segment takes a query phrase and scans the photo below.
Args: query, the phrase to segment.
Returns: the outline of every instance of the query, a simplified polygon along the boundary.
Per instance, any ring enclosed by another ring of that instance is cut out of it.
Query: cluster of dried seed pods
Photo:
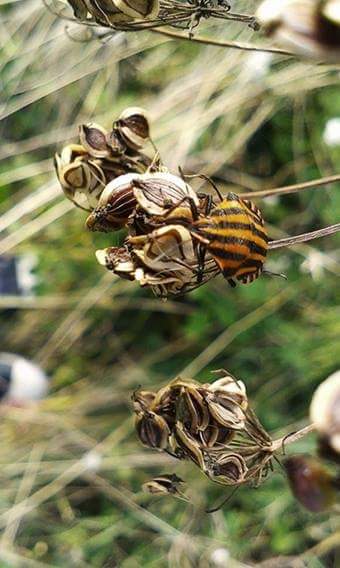
[[[259,422],[249,405],[245,387],[242,381],[237,381],[225,371],[221,369],[219,379],[210,384],[202,384],[190,379],[177,378],[168,385],[157,392],[141,391],[134,393],[133,398],[136,431],[141,442],[146,446],[167,452],[176,458],[190,460],[200,468],[202,472],[212,480],[223,485],[238,486],[246,482],[260,483],[269,470],[273,453],[272,440]]]
[[[287,47],[300,54],[314,59],[335,62],[340,62],[340,0],[264,0],[257,12],[257,17],[263,31],[281,45]]]
[[[229,0],[184,0],[180,1],[166,0],[58,0],[69,5],[73,11],[74,18],[83,24],[90,26],[96,25],[111,30],[117,30],[134,31],[157,27],[165,26],[192,30],[204,19],[210,18],[234,21],[246,24],[254,29],[258,29],[258,25],[254,15],[233,12]],[[56,0],[43,0],[48,7],[55,6],[56,11],[58,5]],[[60,10],[55,12],[61,16],[67,17]]]
[[[149,138],[149,123],[144,111],[138,108],[127,108],[114,123],[111,131],[107,131],[101,126],[94,123],[79,126],[79,144],[70,144],[64,147],[61,152],[55,155],[55,166],[58,178],[65,195],[77,206],[88,211],[94,210],[97,206],[101,195],[105,187],[119,176],[132,172],[144,173],[150,165],[150,159],[141,150]]]

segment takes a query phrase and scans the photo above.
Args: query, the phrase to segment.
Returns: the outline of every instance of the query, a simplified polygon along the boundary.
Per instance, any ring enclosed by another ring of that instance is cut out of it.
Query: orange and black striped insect
[[[268,238],[261,212],[251,201],[244,200],[234,193],[228,193],[219,204],[210,209],[204,216],[197,216],[190,229],[192,235],[199,243],[198,256],[199,264],[202,271],[204,266],[204,257],[207,251],[211,254],[223,275],[227,279],[231,286],[236,286],[234,278],[244,284],[252,282],[261,275],[266,257],[268,246]]]

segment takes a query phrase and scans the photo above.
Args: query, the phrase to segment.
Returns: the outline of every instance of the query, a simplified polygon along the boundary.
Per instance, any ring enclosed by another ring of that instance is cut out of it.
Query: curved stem
[[[340,223],[338,223],[333,225],[314,231],[295,236],[283,238],[278,240],[270,241],[268,244],[269,249],[274,249],[281,248],[309,241],[318,238],[330,235],[340,231]]]
[[[181,34],[177,32],[155,28],[149,31],[156,33],[175,39],[188,41],[193,42],[220,47],[224,47],[248,51],[263,52],[275,54],[283,55],[291,57],[297,57],[294,53],[276,48],[259,47],[254,45],[243,43],[238,43],[230,41],[221,41],[212,39],[212,38],[201,36],[196,35],[192,37],[188,35]]]
[[[315,431],[315,424],[311,424],[295,432],[293,432],[278,439],[273,441],[271,446],[271,450],[273,453],[279,450],[283,450],[286,445],[296,442],[301,439],[305,436]]]
[[[248,198],[250,199],[260,197],[268,197],[274,195],[290,194],[309,189],[313,187],[320,187],[328,184],[333,183],[340,181],[340,174],[336,174],[331,176],[320,178],[306,182],[264,190],[244,193],[239,195],[243,198]]]

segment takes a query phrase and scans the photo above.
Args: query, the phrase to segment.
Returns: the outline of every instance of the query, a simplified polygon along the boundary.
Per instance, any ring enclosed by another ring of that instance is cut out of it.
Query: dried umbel
[[[256,14],[262,29],[277,42],[303,55],[319,60],[340,61],[340,0],[265,0],[260,6]]]
[[[310,418],[321,438],[321,442],[329,446],[332,451],[340,456],[340,370],[331,375],[324,381],[319,386],[314,393],[310,407]]]
[[[188,379],[177,378],[157,393],[134,396],[134,407],[136,414],[136,426],[138,435],[145,445],[163,449],[177,458],[190,460],[200,468],[211,480],[224,485],[239,485],[252,481],[258,484],[266,474],[274,452],[270,436],[265,431],[250,408],[244,384],[236,380],[225,371],[221,370],[222,377],[211,384],[204,384]]]

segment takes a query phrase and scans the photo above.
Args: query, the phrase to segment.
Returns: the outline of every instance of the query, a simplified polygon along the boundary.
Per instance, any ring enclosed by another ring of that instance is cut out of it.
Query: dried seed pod
[[[176,419],[181,422],[191,434],[195,434],[199,431],[204,431],[208,427],[210,416],[203,396],[196,388],[188,387],[182,387],[176,401]]]
[[[203,453],[198,442],[191,436],[182,423],[178,421],[175,425],[174,434],[175,439],[178,445],[183,451],[186,456],[199,466],[202,471],[205,471],[206,469]]]
[[[110,26],[116,24],[122,24],[127,23],[133,21],[134,17],[130,15],[125,11],[119,9],[115,4],[114,0],[86,0],[88,8],[88,10],[94,18],[96,22],[104,26]]]
[[[93,210],[97,205],[101,194],[105,186],[106,181],[103,169],[94,161],[88,160],[88,155],[82,146],[76,145],[69,145],[64,147],[60,155],[55,155],[54,163],[58,179],[67,198],[74,202],[76,206],[88,211]]]
[[[137,414],[135,424],[137,433],[142,443],[146,446],[153,448],[164,449],[168,446],[170,431],[168,426],[164,418],[151,411],[146,411]]]
[[[86,222],[87,227],[93,231],[113,231],[118,230],[125,226],[136,205],[136,200],[134,196],[132,181],[141,176],[138,174],[126,174],[111,181],[105,188],[101,196],[97,207],[89,217]]]
[[[129,148],[133,150],[138,150],[142,148],[148,140],[150,135],[149,121],[146,113],[144,109],[137,107],[129,107],[122,112],[118,120],[113,124],[113,129],[118,131],[121,137]],[[141,4],[146,3],[154,3],[154,0],[138,0]],[[116,3],[121,2],[122,4],[126,4],[126,0],[116,0]]]
[[[304,507],[313,512],[322,512],[332,506],[336,500],[336,494],[334,486],[334,479],[325,467],[316,459],[310,456],[304,455],[296,455],[285,460],[284,465],[288,478],[292,492],[296,498]]]
[[[222,391],[220,392],[210,393],[208,390],[205,399],[205,400],[211,415],[217,423],[226,428],[233,430],[242,430],[245,426],[246,417],[244,412],[240,405],[230,396]]]
[[[267,35],[272,36],[275,41],[294,50],[303,55],[317,59],[326,59],[332,61],[340,61],[340,0],[265,0],[259,7],[256,15],[261,27]]]
[[[97,260],[100,265],[104,266],[115,274],[124,279],[130,280],[134,280],[135,276],[135,267],[131,257],[130,253],[126,247],[108,247],[108,248],[95,251]]]
[[[340,454],[340,370],[331,375],[324,381],[319,386],[314,393],[310,407],[310,418],[312,423],[314,423],[317,430],[323,438],[336,453]]]
[[[178,487],[185,482],[175,474],[163,474],[143,484],[142,487],[143,491],[155,495],[172,495],[179,496],[183,498],[184,496]]]
[[[208,472],[211,478],[218,477],[218,482],[228,485],[236,485],[244,483],[248,469],[245,461],[240,455],[233,453],[221,453],[214,462],[210,471]]]
[[[145,174],[138,179],[134,186],[134,193],[140,207],[150,216],[162,216],[166,215],[168,218],[181,216],[182,209],[184,209],[184,217],[192,220],[190,204],[190,199],[198,208],[200,203],[197,195],[191,187],[181,178],[172,174],[164,172],[157,172],[155,173]],[[173,208],[177,203],[180,207]]]
[[[235,431],[223,427],[219,424],[214,421],[211,418],[208,427],[203,431],[199,432],[200,444],[202,448],[211,449],[228,445],[231,441],[235,435]]]
[[[92,156],[96,158],[106,158],[110,157],[111,153],[110,149],[107,144],[106,140],[108,135],[107,131],[99,125],[94,123],[87,124],[79,125],[79,138],[82,145],[88,153]]]
[[[217,395],[221,395],[225,394],[233,400],[245,411],[248,406],[248,401],[245,384],[241,381],[237,381],[232,377],[227,375],[213,382],[212,384],[208,385],[208,390],[216,394]]]
[[[158,15],[160,6],[159,4],[159,0],[114,0],[115,5],[122,13],[135,19],[155,19]]]
[[[110,148],[111,152],[114,156],[120,156],[126,152],[127,148],[125,143],[118,129],[117,128],[113,128],[106,136],[106,143],[109,148]]]
[[[151,409],[152,403],[155,401],[156,393],[149,391],[138,390],[133,393],[132,397],[133,405],[135,412],[139,412]]]

